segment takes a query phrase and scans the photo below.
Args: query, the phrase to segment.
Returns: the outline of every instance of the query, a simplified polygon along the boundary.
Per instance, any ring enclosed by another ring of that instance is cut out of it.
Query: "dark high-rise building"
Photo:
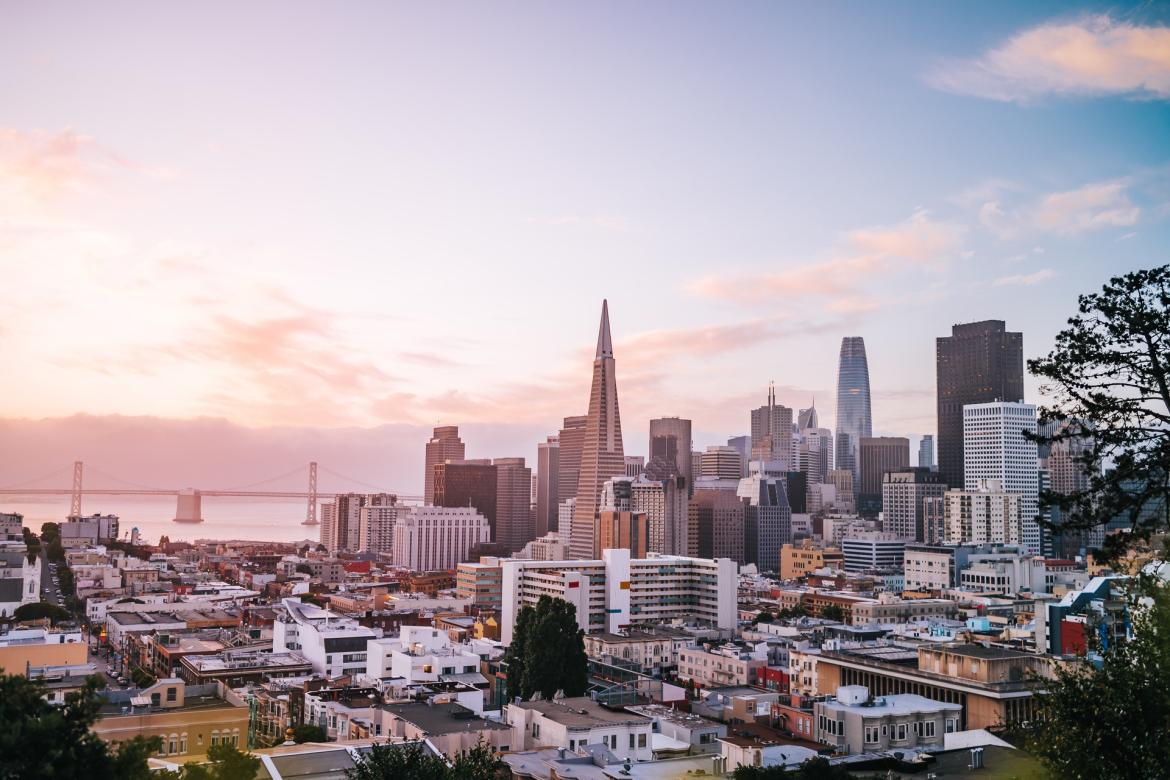
[[[698,490],[689,503],[690,524],[694,538],[692,555],[704,558],[729,558],[739,563],[745,562],[745,518],[748,499],[742,498],[733,490]]]
[[[808,482],[806,473],[798,471],[790,471],[785,473],[785,484],[791,510],[793,514],[805,514],[807,510],[807,498]]]
[[[861,439],[872,437],[871,395],[866,351],[863,337],[843,337],[840,350],[837,391],[837,409],[835,439],[836,448],[835,469],[852,471],[855,488],[860,484],[860,468],[859,451]]]
[[[600,558],[603,550],[610,549],[629,549],[632,558],[646,558],[648,550],[649,528],[647,515],[642,512],[607,510],[601,510],[598,515],[595,532],[596,546],[593,558]]]
[[[581,451],[580,470],[570,536],[570,556],[579,559],[591,559],[594,549],[595,522],[600,506],[601,493],[604,483],[613,477],[626,474],[616,382],[615,365],[607,304],[604,300],[594,363],[588,411]]]
[[[742,469],[741,477],[747,475],[747,465],[751,458],[751,436],[742,436],[730,437],[727,442],[727,446],[734,448],[740,453]]]
[[[689,493],[693,493],[691,435],[691,420],[674,417],[650,419],[649,462],[660,461],[668,468],[673,476],[685,477]]]
[[[517,552],[536,536],[533,507],[531,503],[531,469],[527,467],[523,457],[495,458],[492,463],[497,475],[495,528],[492,539],[512,553]]]
[[[559,481],[560,451],[559,438],[555,436],[548,436],[546,442],[538,444],[536,480],[535,521],[535,532],[537,539],[558,528]]]
[[[434,505],[442,507],[473,507],[490,522],[492,541],[497,541],[497,468],[488,460],[474,460],[450,461],[434,465]]]
[[[952,336],[936,338],[936,351],[938,442],[938,470],[951,488],[961,488],[965,485],[963,431],[963,406],[998,401],[1014,402],[1024,400],[1022,333],[1006,331],[1005,321],[991,320],[952,326]]]
[[[883,531],[907,542],[924,542],[927,538],[927,525],[925,519],[924,501],[928,498],[942,498],[948,488],[939,475],[928,468],[917,467],[899,471],[886,472],[882,478],[882,495]]]
[[[793,542],[792,532],[791,511],[783,479],[756,474],[741,481],[737,494],[749,500],[745,512],[745,536],[744,553],[745,563],[755,563],[761,572],[778,572],[781,545]]]
[[[906,470],[909,466],[909,439],[902,437],[867,437],[861,439],[859,449],[861,482],[858,491],[858,513],[875,517],[882,510],[883,475],[888,472]]]
[[[427,442],[425,456],[424,495],[424,504],[433,505],[433,465],[450,460],[463,460],[465,456],[465,446],[459,437],[458,426],[441,426],[434,428],[432,439]]]
[[[559,447],[558,464],[557,497],[558,510],[560,503],[576,497],[577,493],[580,471],[581,453],[584,440],[587,415],[564,417],[563,426],[558,435]],[[549,530],[559,530],[566,541],[570,529],[567,527],[561,528],[555,523]]]

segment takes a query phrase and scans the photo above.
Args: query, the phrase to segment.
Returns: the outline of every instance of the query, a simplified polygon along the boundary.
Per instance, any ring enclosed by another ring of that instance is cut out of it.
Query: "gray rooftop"
[[[474,730],[506,730],[510,727],[498,722],[486,720],[476,716],[473,711],[457,703],[428,704],[421,702],[382,705],[381,709],[413,724],[429,734],[436,735]]]
[[[540,712],[544,717],[571,728],[591,728],[611,723],[650,722],[650,718],[623,710],[611,710],[586,697],[577,697],[550,701],[542,701],[522,702],[515,706]]]

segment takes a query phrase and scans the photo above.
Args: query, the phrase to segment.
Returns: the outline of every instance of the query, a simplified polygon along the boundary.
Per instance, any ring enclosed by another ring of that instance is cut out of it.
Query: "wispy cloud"
[[[1050,268],[1044,268],[1030,274],[1018,274],[998,278],[994,280],[993,286],[1032,286],[1043,282],[1055,277],[1057,272]]]
[[[1132,226],[1139,221],[1142,211],[1128,196],[1129,182],[1121,180],[1090,183],[1072,190],[1049,193],[1030,205],[1017,208],[1007,208],[998,200],[985,202],[978,208],[978,219],[983,226],[1001,239],[1014,239],[1030,232],[1041,232],[1068,236],[1106,228]]]
[[[1047,96],[1123,95],[1151,99],[1170,99],[1170,27],[1158,25],[1144,26],[1119,21],[1107,15],[1089,15],[1070,21],[1050,22],[1019,33],[974,60],[957,60],[944,63],[926,75],[927,82],[941,90],[995,100],[1025,104]]]
[[[918,209],[908,219],[895,225],[854,230],[845,237],[843,255],[824,261],[804,264],[778,272],[747,275],[724,275],[703,277],[690,283],[687,288],[698,296],[750,303],[771,302],[782,296],[825,296],[830,298],[829,308],[840,313],[856,313],[873,309],[877,303],[861,296],[858,290],[868,278],[909,265],[941,266],[959,245],[964,231],[962,226],[933,219],[925,209]]]

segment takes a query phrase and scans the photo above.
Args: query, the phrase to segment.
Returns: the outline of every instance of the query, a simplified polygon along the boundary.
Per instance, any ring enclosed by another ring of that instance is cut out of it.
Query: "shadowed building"
[[[691,432],[692,425],[690,420],[676,417],[650,419],[649,427],[649,461],[659,460],[667,466],[674,475],[684,477],[689,494],[693,492],[692,467]]]
[[[560,524],[559,519],[560,509],[559,505],[569,500],[575,500],[579,483],[581,456],[585,433],[586,415],[564,417],[563,426],[558,435],[559,450],[558,455],[557,501],[557,521],[549,530],[558,530],[567,542],[569,536],[571,523]]]
[[[558,520],[560,449],[559,437],[548,436],[546,442],[538,444],[536,477],[535,522],[535,534],[537,538],[542,537],[551,531],[558,530]]]
[[[774,385],[769,385],[767,403],[751,411],[751,459],[765,461],[782,461],[790,467],[793,462],[793,450],[792,409],[775,403]]]
[[[496,539],[497,491],[497,469],[487,460],[465,460],[465,461],[441,463],[434,466],[434,505],[441,507],[473,507],[488,520],[492,534],[492,539]]]
[[[938,445],[938,469],[946,483],[953,488],[965,487],[963,433],[963,407],[967,405],[1003,401],[1020,401],[1024,398],[1023,379],[1022,333],[1006,331],[1005,321],[992,320],[952,326],[952,336],[936,338]]]
[[[876,516],[882,509],[882,489],[883,475],[892,471],[900,471],[909,468],[909,439],[902,437],[868,437],[861,439],[859,449],[861,482],[858,491],[858,513],[868,516]]]

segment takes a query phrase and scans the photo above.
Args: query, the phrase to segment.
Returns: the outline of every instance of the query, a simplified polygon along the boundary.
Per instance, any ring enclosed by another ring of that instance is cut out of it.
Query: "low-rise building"
[[[626,707],[629,711],[652,719],[652,748],[659,757],[677,746],[666,744],[659,737],[664,737],[686,747],[682,749],[683,753],[689,755],[721,753],[719,739],[727,735],[728,725],[710,720],[699,715],[681,711],[674,708],[658,704]]]
[[[515,730],[499,721],[485,719],[472,710],[455,702],[406,702],[380,705],[373,716],[380,721],[380,735],[394,741],[427,739],[441,752],[451,759],[483,742],[497,752],[511,751]]]
[[[680,680],[689,680],[702,687],[749,686],[758,684],[763,670],[768,664],[767,649],[746,648],[733,642],[709,649],[699,646],[684,648],[679,651],[678,676]]]
[[[297,652],[311,663],[314,672],[332,678],[364,673],[367,665],[367,643],[382,636],[381,630],[363,626],[354,619],[287,597],[281,602],[285,613],[273,624],[273,650],[278,653]]]
[[[184,656],[180,662],[178,676],[194,686],[221,681],[233,688],[240,687],[249,683],[259,683],[273,679],[304,676],[312,673],[312,665],[305,657],[295,652],[277,653],[265,651],[241,651],[237,650],[213,654]]]
[[[943,746],[944,734],[958,731],[962,705],[934,700],[915,694],[899,694],[873,697],[865,686],[839,686],[834,699],[815,702],[813,706],[816,725],[815,740],[833,747],[836,751],[853,754],[900,749],[937,749]]]
[[[644,628],[633,628],[618,634],[604,633],[588,634],[584,637],[585,651],[589,657],[599,659],[613,658],[622,662],[636,665],[643,674],[660,677],[677,667],[680,651],[694,643],[694,635],[684,630],[668,626],[648,626]]]
[[[586,745],[602,745],[618,756],[636,761],[648,761],[652,759],[651,737],[653,732],[652,718],[622,709],[613,709],[602,705],[588,697],[574,697],[548,701],[533,701],[507,704],[504,709],[506,721],[513,730],[512,745],[514,749],[529,750],[539,747],[556,747],[575,751]]]
[[[456,591],[458,596],[469,600],[472,610],[499,612],[502,606],[502,589],[503,581],[502,568],[498,558],[484,557],[477,563],[460,563],[456,570]]]
[[[832,547],[817,547],[810,539],[804,539],[799,546],[788,544],[782,545],[780,559],[780,579],[785,580],[800,579],[809,573],[824,568],[839,569],[844,568],[844,556],[840,549]]]

